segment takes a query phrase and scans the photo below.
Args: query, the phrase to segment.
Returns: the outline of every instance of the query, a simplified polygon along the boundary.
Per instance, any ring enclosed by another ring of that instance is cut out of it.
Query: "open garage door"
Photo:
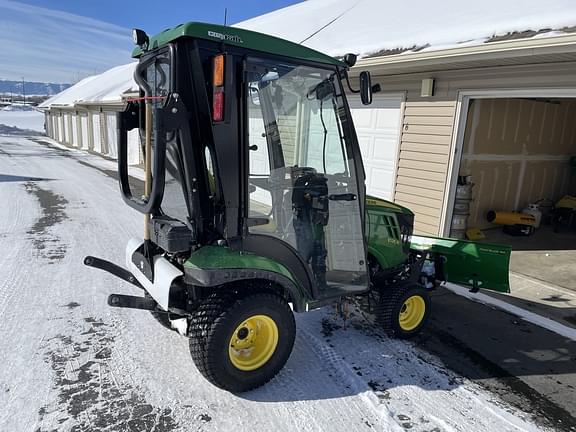
[[[404,95],[383,95],[375,94],[372,105],[364,106],[358,97],[350,97],[349,102],[362,154],[366,175],[367,194],[392,201],[394,187],[400,128],[401,109],[404,99]]]
[[[551,287],[549,296],[540,295],[539,300],[553,299],[561,290],[576,290],[576,156],[576,99],[560,94],[509,94],[496,92],[482,97],[472,97],[465,102],[458,145],[460,157],[456,160],[451,187],[451,196],[446,223],[451,237],[475,237],[481,242],[497,243],[511,246],[512,290],[521,294],[524,286],[534,280],[546,283],[538,288]],[[556,309],[559,301],[549,300],[550,309]]]

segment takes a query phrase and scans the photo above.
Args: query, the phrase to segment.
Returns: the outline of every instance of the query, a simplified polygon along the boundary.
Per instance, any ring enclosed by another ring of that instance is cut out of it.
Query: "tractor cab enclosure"
[[[119,118],[119,167],[123,197],[128,204],[141,212],[150,214],[150,241],[145,251],[136,243],[129,245],[127,263],[138,279],[146,275],[147,290],[162,308],[184,307],[173,303],[175,281],[184,281],[193,296],[202,297],[205,290],[241,279],[272,281],[284,290],[297,310],[334,298],[366,291],[369,287],[364,230],[365,177],[360,152],[343,86],[347,81],[348,64],[287,41],[235,28],[189,23],[160,34],[150,40],[140,37],[141,46],[133,54],[140,59],[134,76],[140,88],[140,97],[133,100]],[[141,137],[145,136],[147,103],[151,109],[151,165],[152,179],[149,194],[143,198],[131,190],[127,163],[128,131],[139,128]],[[362,99],[371,100],[369,78],[363,74]]]

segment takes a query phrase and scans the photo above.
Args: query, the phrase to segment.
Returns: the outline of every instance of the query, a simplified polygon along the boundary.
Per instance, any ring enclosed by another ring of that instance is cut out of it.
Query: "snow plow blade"
[[[444,277],[446,281],[472,287],[472,291],[477,291],[481,288],[505,293],[510,292],[509,277],[509,265],[511,250],[511,246],[446,238],[441,238],[413,235],[411,241],[411,249],[419,251],[427,251],[434,255],[442,255]]]

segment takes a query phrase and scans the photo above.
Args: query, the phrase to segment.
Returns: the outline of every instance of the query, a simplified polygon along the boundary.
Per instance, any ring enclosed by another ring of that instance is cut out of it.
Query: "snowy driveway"
[[[328,309],[297,316],[297,336],[294,351],[284,370],[265,387],[239,396],[216,389],[200,376],[189,357],[187,339],[164,329],[145,311],[110,309],[106,304],[107,295],[114,292],[136,294],[138,290],[102,272],[82,266],[82,258],[90,253],[122,264],[124,247],[130,236],[140,236],[142,216],[122,203],[116,181],[103,170],[92,167],[100,157],[50,146],[47,138],[0,135],[0,241],[3,247],[0,264],[0,431],[154,430],[317,431],[394,430],[429,431],[495,431],[542,430],[531,422],[529,415],[518,411],[477,385],[448,370],[440,362],[411,343],[391,340],[371,328],[358,316],[345,325]]]

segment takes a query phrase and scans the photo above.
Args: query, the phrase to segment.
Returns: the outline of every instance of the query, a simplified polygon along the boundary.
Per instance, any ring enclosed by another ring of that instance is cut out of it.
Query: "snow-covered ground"
[[[513,408],[479,386],[457,375],[412,343],[389,339],[357,315],[345,323],[329,308],[297,316],[297,337],[294,350],[284,370],[264,388],[236,396],[215,388],[200,376],[190,358],[186,339],[161,327],[147,312],[108,308],[105,298],[114,292],[138,295],[138,290],[107,274],[81,265],[84,256],[91,254],[122,264],[124,247],[130,237],[141,235],[142,216],[122,203],[116,182],[97,156],[63,148],[45,137],[0,136],[0,201],[0,237],[3,248],[0,265],[0,431],[105,430],[154,431],[227,431],[373,431],[541,431],[530,419],[530,415]]]
[[[8,128],[15,128],[38,132],[44,132],[44,114],[41,112],[31,107],[25,106],[8,106],[0,110],[0,133],[12,133],[17,131],[12,131]]]

